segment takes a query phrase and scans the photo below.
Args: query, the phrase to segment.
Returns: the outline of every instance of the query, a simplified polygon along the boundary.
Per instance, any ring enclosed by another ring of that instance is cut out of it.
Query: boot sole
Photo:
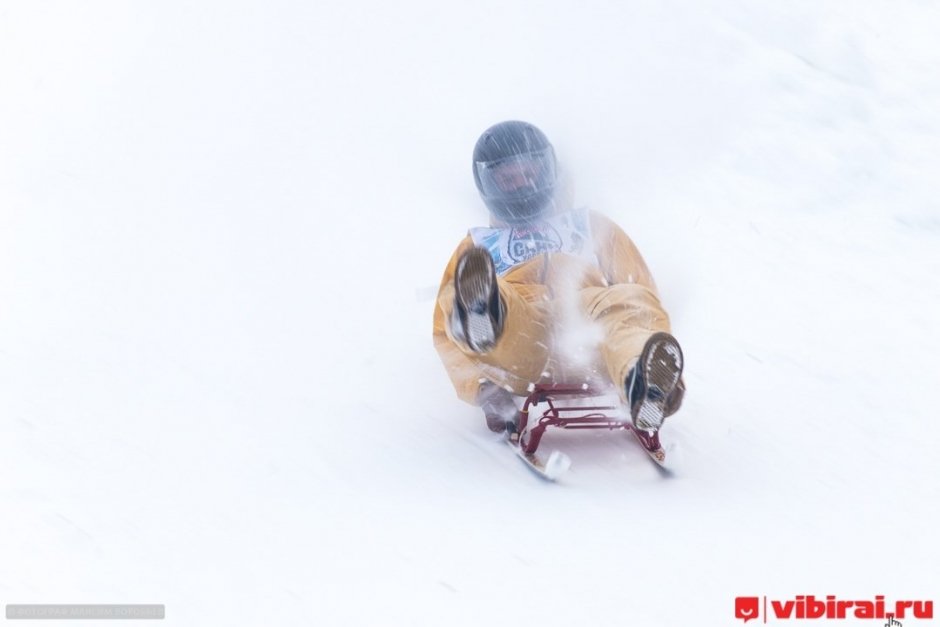
[[[483,249],[477,248],[466,252],[458,265],[455,279],[456,301],[462,312],[460,319],[466,342],[475,351],[481,352],[492,348],[498,338],[499,331],[490,311],[490,305],[496,285],[495,269],[489,253]]]
[[[649,431],[659,430],[665,417],[667,399],[678,384],[681,377],[683,366],[683,357],[681,349],[674,337],[667,333],[660,332],[653,335],[647,342],[638,362],[640,366],[645,385],[646,394],[633,413],[633,421],[638,428]]]

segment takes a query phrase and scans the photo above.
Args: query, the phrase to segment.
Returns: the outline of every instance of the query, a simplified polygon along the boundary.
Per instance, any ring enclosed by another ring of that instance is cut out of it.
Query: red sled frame
[[[527,397],[519,414],[518,429],[520,449],[529,456],[535,453],[547,428],[551,426],[566,429],[590,429],[625,430],[632,431],[644,448],[651,452],[661,450],[658,432],[650,432],[635,428],[630,417],[625,415],[624,408],[619,404],[576,406],[558,406],[556,401],[605,397],[610,393],[586,385],[578,386],[552,384],[536,385]],[[531,412],[536,406],[545,402],[547,406],[530,430],[529,426]]]

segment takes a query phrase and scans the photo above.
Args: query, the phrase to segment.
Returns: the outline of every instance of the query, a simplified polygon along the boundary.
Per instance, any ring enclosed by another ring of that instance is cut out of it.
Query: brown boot
[[[681,378],[684,361],[681,349],[675,338],[667,333],[659,332],[652,335],[647,341],[636,364],[629,373],[625,384],[634,426],[645,431],[655,431],[660,428],[664,419],[677,411],[681,404],[685,388]]]
[[[455,288],[455,304],[451,327],[451,331],[456,338],[464,342],[475,352],[484,353],[493,348],[502,333],[505,308],[499,294],[494,263],[488,251],[481,247],[474,247],[463,253],[457,263],[454,282]]]

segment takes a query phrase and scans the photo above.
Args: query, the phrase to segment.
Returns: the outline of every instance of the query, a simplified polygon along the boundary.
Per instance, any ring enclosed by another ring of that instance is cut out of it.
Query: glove
[[[516,430],[518,410],[512,394],[503,388],[491,382],[487,381],[481,384],[477,397],[477,401],[483,410],[487,426],[492,432],[499,433],[507,431],[513,434]]]

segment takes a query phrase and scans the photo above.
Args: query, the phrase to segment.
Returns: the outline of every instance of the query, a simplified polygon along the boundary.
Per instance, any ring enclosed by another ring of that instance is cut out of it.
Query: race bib
[[[588,212],[582,208],[553,216],[537,222],[521,226],[493,227],[477,227],[470,230],[470,235],[474,243],[487,249],[493,259],[497,274],[502,275],[515,266],[542,254],[560,252],[584,259],[597,266],[597,259],[593,249]]]

